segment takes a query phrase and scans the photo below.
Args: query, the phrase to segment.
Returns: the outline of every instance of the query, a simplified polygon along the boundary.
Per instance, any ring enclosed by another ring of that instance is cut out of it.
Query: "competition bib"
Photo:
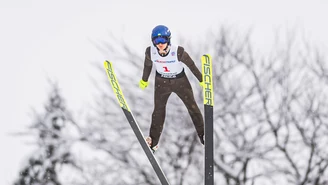
[[[179,61],[178,62],[177,51],[178,47],[176,46],[171,46],[170,50],[167,56],[163,57],[159,55],[156,47],[152,46],[151,47],[150,56],[152,60],[156,67],[156,71],[164,78],[176,78],[176,75],[180,74],[183,70],[183,63]]]

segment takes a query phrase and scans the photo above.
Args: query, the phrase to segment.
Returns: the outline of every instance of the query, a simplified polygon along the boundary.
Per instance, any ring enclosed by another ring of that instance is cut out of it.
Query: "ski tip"
[[[111,65],[111,62],[107,60],[105,60],[104,62],[104,66],[107,70]]]
[[[211,58],[211,55],[209,54],[205,54],[201,57],[206,57]]]

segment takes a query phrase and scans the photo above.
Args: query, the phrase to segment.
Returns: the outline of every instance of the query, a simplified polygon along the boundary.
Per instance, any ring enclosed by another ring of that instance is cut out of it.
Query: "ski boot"
[[[151,147],[152,143],[152,138],[148,136],[148,137],[145,138],[146,141],[148,145],[153,152],[154,154],[155,152],[158,148],[158,145]]]

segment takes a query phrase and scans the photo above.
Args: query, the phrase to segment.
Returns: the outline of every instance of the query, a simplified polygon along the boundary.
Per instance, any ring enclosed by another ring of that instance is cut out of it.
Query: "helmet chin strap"
[[[170,45],[166,45],[168,46],[163,50],[161,51],[156,47],[158,51],[158,53],[162,56],[166,56],[170,50]]]

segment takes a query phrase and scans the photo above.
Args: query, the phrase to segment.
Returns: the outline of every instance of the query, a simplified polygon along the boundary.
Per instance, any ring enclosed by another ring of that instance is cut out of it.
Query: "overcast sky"
[[[229,25],[239,29],[241,33],[252,26],[256,45],[264,50],[270,47],[274,38],[274,29],[281,28],[297,28],[304,31],[307,37],[320,46],[328,47],[328,27],[327,23],[328,13],[328,2],[323,0],[272,0],[268,1],[260,0],[224,0],[213,1],[205,0],[168,0],[164,1],[144,0],[116,0],[58,0],[54,1],[46,0],[0,0],[0,80],[1,84],[0,109],[0,141],[1,145],[0,160],[0,185],[8,185],[16,178],[26,158],[31,154],[33,147],[27,145],[23,138],[12,137],[10,133],[23,130],[31,120],[30,114],[32,107],[41,109],[46,97],[47,83],[46,76],[58,81],[64,95],[72,109],[80,107],[91,97],[89,75],[94,75],[89,70],[91,61],[98,61],[101,66],[106,58],[89,41],[107,40],[110,31],[120,38],[125,38],[137,52],[143,53],[146,45],[150,43],[149,39],[152,28],[159,24],[165,24],[171,29],[173,40],[177,37],[184,37],[191,40],[200,38],[210,29],[214,29],[221,25]]]

